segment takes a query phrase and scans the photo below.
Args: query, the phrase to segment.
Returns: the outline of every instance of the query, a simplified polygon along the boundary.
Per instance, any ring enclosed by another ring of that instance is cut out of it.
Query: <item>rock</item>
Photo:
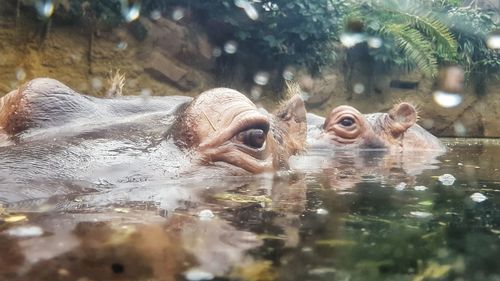
[[[182,90],[191,90],[197,86],[196,80],[187,69],[181,66],[177,63],[166,57],[157,51],[155,51],[150,54],[145,63],[144,70],[154,78],[157,80],[164,82],[169,82],[173,84],[177,87]]]
[[[487,137],[500,137],[500,123],[498,117],[500,114],[500,91],[492,89],[500,89],[499,81],[495,84],[491,85],[491,91],[485,96],[481,96],[481,101],[475,104],[474,108],[475,112],[481,113],[481,120],[476,121],[481,121],[483,132],[482,136]]]
[[[187,64],[192,65],[205,70],[209,70],[214,69],[215,61],[212,55],[213,48],[208,39],[207,35],[193,28],[189,28],[176,23],[176,22],[163,18],[158,19],[153,22],[148,19],[144,18],[140,20],[142,25],[146,30],[148,35],[147,41],[151,42],[158,47],[160,51],[163,55],[175,58]]]
[[[157,46],[161,49],[163,53],[166,53],[170,55],[175,56],[181,53],[187,33],[187,29],[167,19],[161,18],[153,22],[145,18],[141,18],[141,22],[146,29],[148,34],[148,40],[155,42]]]
[[[336,94],[338,85],[337,80],[337,75],[333,73],[329,73],[314,79],[313,87],[310,91],[310,97],[305,101],[307,105],[311,108],[315,108],[320,106],[327,102],[331,97],[331,96]]]

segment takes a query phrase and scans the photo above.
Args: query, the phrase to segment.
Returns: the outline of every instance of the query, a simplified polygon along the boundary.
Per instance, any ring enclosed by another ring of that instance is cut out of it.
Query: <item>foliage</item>
[[[343,0],[320,0],[316,1],[302,0],[244,1],[205,1],[193,0],[185,1],[175,0],[155,1],[150,0],[143,2],[144,7],[164,9],[174,6],[188,7],[194,13],[202,25],[220,31],[213,38],[220,46],[229,40],[234,40],[238,43],[240,54],[251,54],[252,60],[258,59],[269,67],[274,66],[278,63],[283,66],[288,64],[303,65],[316,70],[323,65],[330,62],[336,58],[336,54],[330,42],[338,41],[338,35],[342,26],[343,16],[347,7]],[[258,14],[258,18],[251,19],[251,11],[247,9],[253,9]]]
[[[378,4],[374,4],[366,2],[357,6],[351,17],[358,18],[362,18],[367,36],[379,38],[385,43],[378,48],[371,48],[370,52],[376,62],[380,62],[392,66],[402,67],[408,71],[414,68],[417,68],[426,75],[431,77],[436,75],[438,70],[438,62],[449,61],[453,61],[457,55],[457,42],[446,25],[429,9],[424,6],[406,5],[400,5],[396,2]]]
[[[411,1],[386,0],[382,1],[322,0],[313,1],[307,0],[225,0],[213,1],[191,0],[142,0],[142,15],[147,16],[154,10],[167,15],[177,8],[183,8],[188,16],[206,29],[213,42],[221,47],[231,39],[238,44],[238,52],[233,55],[222,55],[220,61],[244,65],[248,73],[254,72],[251,67],[282,71],[288,65],[302,65],[312,70],[319,70],[322,66],[339,60],[339,38],[345,24],[354,19],[362,22],[363,28],[362,32],[366,39],[381,38],[383,43],[380,47],[369,48],[368,52],[375,62],[390,68],[401,68],[408,71],[416,68],[429,77],[436,76],[439,65],[448,64],[461,64],[469,76],[480,80],[482,74],[496,74],[500,68],[500,53],[487,47],[485,41],[489,32],[498,28],[489,12],[469,7],[461,7],[461,0]],[[81,20],[99,25],[115,26],[124,22],[121,6],[125,0],[94,1],[90,0],[61,0],[55,18],[64,15],[75,22]],[[131,28],[146,32],[134,23]]]
[[[58,6],[59,11],[55,13],[56,18],[62,15],[74,21],[87,20],[91,18],[98,21],[101,25],[112,26],[116,26],[123,23],[121,12],[121,5],[119,0],[98,1],[82,0],[71,0],[65,2],[68,4]],[[64,13],[60,10],[64,8]]]
[[[469,78],[475,80],[478,94],[484,91],[484,87],[487,82],[487,78],[493,75],[500,76],[500,52],[490,48],[486,45],[486,41],[491,32],[500,29],[499,25],[494,23],[493,17],[495,12],[479,9],[468,6],[466,7],[452,7],[443,11],[443,20],[449,27],[451,31],[457,39],[458,43],[458,50],[457,63],[461,65],[464,69]]]

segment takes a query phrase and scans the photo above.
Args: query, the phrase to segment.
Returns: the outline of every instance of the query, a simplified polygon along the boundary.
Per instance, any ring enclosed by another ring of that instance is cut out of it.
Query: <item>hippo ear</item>
[[[280,120],[285,122],[289,121],[293,118],[296,123],[306,122],[306,111],[303,99],[299,95],[295,95],[286,102],[286,103],[281,106],[276,115]]]
[[[408,103],[404,102],[394,106],[389,112],[389,116],[392,121],[391,132],[394,136],[398,136],[402,134],[409,128],[415,124],[417,120],[417,112],[414,106]]]
[[[304,102],[299,95],[295,95],[283,104],[275,115],[277,122],[277,126],[281,132],[281,136],[279,137],[289,149],[289,153],[293,154],[304,149],[305,145],[307,125],[306,124],[306,111]]]

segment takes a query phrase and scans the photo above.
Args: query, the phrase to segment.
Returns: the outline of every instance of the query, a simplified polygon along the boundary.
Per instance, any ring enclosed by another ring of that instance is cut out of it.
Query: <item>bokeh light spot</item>
[[[255,21],[256,20],[259,18],[259,15],[257,11],[253,5],[249,2],[245,0],[235,0],[234,2],[236,6],[242,8],[245,12],[247,16],[251,19]]]
[[[490,35],[489,35],[486,42],[488,47],[492,49],[500,49],[500,34],[492,34]]]
[[[257,84],[262,86],[267,84],[269,80],[269,74],[268,72],[260,71],[254,75],[254,82]]]
[[[150,17],[151,19],[157,21],[155,20],[159,20],[162,16],[161,11],[157,10],[154,10],[150,12]]]
[[[238,46],[237,42],[231,40],[231,41],[226,42],[224,45],[224,51],[228,54],[232,54],[236,53]]]
[[[461,136],[461,137],[466,135],[467,131],[466,127],[464,126],[462,122],[461,122],[458,121],[453,124],[453,128],[457,136]]]
[[[52,0],[37,0],[35,3],[35,7],[39,15],[44,18],[48,18],[53,15],[54,9],[54,4]]]
[[[343,45],[348,48],[354,47],[356,45],[363,42],[365,40],[365,36],[361,33],[342,33],[340,36],[340,40]]]
[[[445,91],[435,91],[433,94],[434,101],[439,105],[442,107],[446,108],[450,108],[458,106],[463,100],[463,98],[460,94],[444,92]]]
[[[17,68],[15,72],[16,78],[19,81],[23,81],[26,77],[26,73],[23,68]]]
[[[130,3],[126,0],[122,0],[121,3],[121,11],[124,18],[126,22],[131,22],[139,18],[140,14],[141,7],[140,2],[136,2]]]
[[[174,21],[178,21],[182,19],[183,17],[184,19],[185,13],[185,12],[183,8],[175,8],[172,13],[172,18]]]
[[[364,85],[360,83],[356,83],[353,87],[353,89],[354,93],[358,94],[362,94],[365,90],[365,86]]]

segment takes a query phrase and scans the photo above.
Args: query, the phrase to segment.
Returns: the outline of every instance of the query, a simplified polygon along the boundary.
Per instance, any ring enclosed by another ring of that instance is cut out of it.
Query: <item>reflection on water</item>
[[[497,265],[500,252],[500,168],[496,162],[500,154],[500,144],[493,140],[446,141],[451,150],[442,155],[423,153],[388,154],[381,151],[345,151],[315,150],[291,160],[293,171],[247,177],[231,177],[215,179],[154,177],[144,181],[129,181],[111,188],[95,189],[78,188],[80,183],[60,182],[61,192],[47,198],[41,197],[20,201],[12,194],[25,192],[28,187],[8,189],[9,181],[5,178],[0,179],[0,198],[12,198],[0,208],[0,280],[205,280],[219,277],[234,280],[499,280],[500,272]],[[452,183],[443,181],[451,175],[456,179]]]

